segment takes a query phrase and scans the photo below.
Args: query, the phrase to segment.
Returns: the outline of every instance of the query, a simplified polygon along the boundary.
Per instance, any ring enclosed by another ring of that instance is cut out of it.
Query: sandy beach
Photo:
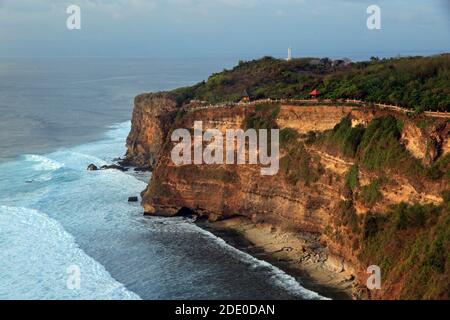
[[[268,224],[256,224],[243,216],[211,223],[204,221],[198,222],[199,226],[219,236],[232,245],[239,249],[276,266],[297,279],[303,287],[316,292],[328,298],[342,300],[352,299],[354,279],[351,272],[340,270],[338,262],[320,244],[317,236],[305,233],[301,234],[286,231]]]

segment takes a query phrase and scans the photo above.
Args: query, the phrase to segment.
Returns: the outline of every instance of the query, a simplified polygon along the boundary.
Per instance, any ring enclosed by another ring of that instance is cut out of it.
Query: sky
[[[307,56],[354,57],[359,55],[368,56],[426,55],[442,52],[450,52],[450,0],[219,0],[28,0],[0,0],[0,56],[16,57],[41,56],[163,57],[237,57],[248,58],[269,55],[284,57],[287,53],[287,48],[291,46],[295,57]],[[69,5],[78,5],[81,10],[81,30],[69,30],[66,26],[67,15],[66,10]],[[381,30],[368,30],[366,22],[369,16],[365,10],[373,4],[381,8]]]

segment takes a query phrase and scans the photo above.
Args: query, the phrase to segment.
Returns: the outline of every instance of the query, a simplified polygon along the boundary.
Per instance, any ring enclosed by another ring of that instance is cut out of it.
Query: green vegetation
[[[435,124],[436,122],[436,118],[432,118],[430,117],[428,118],[422,118],[417,120],[416,123],[415,123],[418,128],[422,129],[426,129],[431,126]]]
[[[280,139],[280,149],[288,151],[294,148],[299,144],[298,140],[300,137],[299,133],[295,130],[290,128],[285,128],[280,131],[279,137]]]
[[[346,176],[345,183],[345,185],[350,189],[348,190],[354,191],[359,185],[359,169],[358,165],[353,165],[350,169]]]
[[[305,147],[303,142],[299,141],[300,135],[296,130],[289,128],[285,128],[280,131],[280,149],[283,156],[280,160],[280,170],[284,175],[287,182],[295,186],[298,182],[302,182],[305,185],[309,185],[314,182],[316,182],[325,171],[320,162],[320,158],[311,156]]]
[[[300,181],[304,183],[305,185],[309,185],[314,182],[317,181],[321,172],[320,167],[320,159],[313,159],[306,149],[302,142],[298,144],[293,146],[288,149],[285,156],[280,159],[280,171],[285,175],[286,179],[290,184],[295,185]]]
[[[381,183],[381,179],[377,179],[373,181],[372,181],[369,185],[363,186],[359,194],[359,198],[363,202],[365,206],[370,208],[374,206],[382,197],[382,195],[380,191]]]
[[[356,233],[359,232],[359,221],[358,216],[351,200],[346,200],[348,201],[341,201],[338,206],[337,211],[338,211],[337,224],[338,226],[342,225],[346,227],[349,227],[352,231]]]
[[[400,295],[400,299],[448,299],[450,291],[448,289],[450,269],[450,220],[449,201],[440,206],[428,205],[409,205],[402,203],[394,207],[385,215],[367,214],[363,222],[362,247],[360,253],[360,259],[367,264],[375,264],[380,266],[384,280],[388,284],[402,284]]]
[[[448,168],[448,159],[440,161],[433,168],[425,169],[419,160],[413,157],[400,142],[402,126],[402,122],[392,116],[387,116],[373,119],[365,129],[359,126],[352,128],[350,119],[346,117],[332,130],[326,133],[317,140],[331,153],[338,153],[342,156],[350,157],[354,159],[359,167],[374,172],[381,174],[391,172],[405,175],[413,181],[418,181],[423,177],[427,175],[427,170],[433,170],[428,174],[435,176],[437,180],[446,173],[445,169]],[[350,189],[355,189],[353,184]]]
[[[341,156],[354,159],[356,163],[356,167],[352,168],[346,178],[346,187],[353,191],[356,187],[357,169],[361,168],[378,174],[393,173],[404,175],[409,178],[416,187],[420,187],[421,180],[425,179],[436,181],[443,179],[450,183],[450,153],[440,158],[429,167],[425,167],[420,161],[410,154],[400,140],[403,123],[391,115],[373,119],[368,125],[366,129],[359,126],[351,128],[351,120],[347,117],[343,118],[340,123],[335,126],[334,129],[317,136],[308,137],[307,144],[317,144],[325,148],[327,152]],[[370,190],[364,190],[365,194]],[[371,188],[376,187],[373,184]]]
[[[394,206],[385,214],[368,212],[362,219],[358,216],[351,200],[341,201],[334,212],[335,222],[325,228],[325,233],[335,241],[345,246],[351,246],[363,266],[376,265],[380,267],[382,272],[382,288],[385,293],[396,291],[393,296],[402,299],[450,299],[449,285],[450,263],[450,191],[443,197],[447,200],[439,206],[428,204],[423,205],[417,204],[410,205],[403,203]]]
[[[443,177],[449,184],[450,182],[450,154],[446,154],[446,155],[442,157],[437,161],[428,169],[427,174],[428,177],[433,180],[439,180]]]
[[[280,111],[280,104],[260,104],[256,106],[255,111],[246,117],[244,121],[244,126],[246,130],[251,128],[256,130],[263,129],[273,129],[277,128],[276,119]]]
[[[363,126],[359,125],[355,127],[352,127],[352,123],[350,117],[346,117],[338,124],[337,124],[326,138],[325,143],[327,147],[330,152],[335,153],[338,151],[345,157],[349,157],[353,158],[355,155],[358,147],[360,143],[365,130]]]
[[[228,101],[239,101],[242,97],[245,89],[253,99],[270,98],[274,99],[289,98],[303,99],[308,98],[310,90],[317,89],[322,93],[321,98],[332,99],[358,99],[370,102],[380,102],[390,104],[395,104],[421,112],[422,110],[450,111],[450,54],[431,57],[417,57],[382,59],[374,59],[368,62],[360,62],[349,64],[337,64],[329,59],[314,59],[310,58],[298,59],[289,62],[269,57],[247,62],[241,62],[233,69],[214,74],[209,79],[191,87],[181,88],[171,92],[179,104],[195,99],[204,100],[214,103]]]
[[[401,132],[402,126],[401,122],[392,116],[391,116],[374,119],[370,122],[364,134],[358,147],[358,157],[364,167],[369,170],[379,171],[386,167],[396,169],[404,168],[404,164],[412,158],[400,142]]]
[[[394,297],[405,299],[449,299],[450,249],[450,190],[443,193],[444,202],[439,206],[428,204],[409,204],[401,203],[390,208],[387,213],[366,212],[362,217],[357,214],[353,201],[357,199],[369,208],[373,208],[382,198],[381,188],[383,183],[387,182],[385,175],[396,173],[407,177],[414,184],[428,178],[428,182],[441,180],[450,181],[450,154],[442,157],[432,165],[427,167],[409,153],[401,142],[402,122],[394,117],[386,116],[373,119],[365,129],[357,126],[352,128],[351,119],[346,116],[333,130],[320,134],[310,134],[306,137],[309,145],[321,146],[331,153],[335,153],[353,159],[355,164],[350,168],[345,177],[343,196],[348,200],[341,200],[333,213],[334,217],[331,223],[325,230],[326,235],[342,246],[353,249],[362,265],[379,265],[382,271],[384,293],[395,292]],[[367,185],[361,187],[359,179],[360,169],[379,176]],[[285,137],[291,137],[287,132]]]

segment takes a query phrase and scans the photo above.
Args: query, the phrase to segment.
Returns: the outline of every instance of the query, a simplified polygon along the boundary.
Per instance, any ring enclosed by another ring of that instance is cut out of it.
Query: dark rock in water
[[[97,171],[98,169],[98,167],[96,165],[92,164],[90,164],[87,168],[87,170],[92,171]]]
[[[120,159],[120,158],[116,160],[113,160],[119,164],[119,165],[124,167],[128,167],[132,165],[128,159]]]
[[[124,172],[128,171],[128,168],[125,168],[119,165],[112,164],[114,165],[105,165],[101,167],[101,170],[111,170],[109,169],[118,170]]]
[[[128,202],[138,202],[138,197],[129,197],[128,200]]]
[[[147,167],[138,167],[133,170],[136,172],[148,172],[153,170],[154,169],[150,166],[145,166]]]

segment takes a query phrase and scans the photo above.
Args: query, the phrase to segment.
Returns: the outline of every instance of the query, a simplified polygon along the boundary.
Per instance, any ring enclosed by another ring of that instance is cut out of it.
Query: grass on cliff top
[[[239,63],[235,68],[211,75],[207,80],[190,87],[181,88],[170,92],[180,105],[193,99],[204,100],[212,103],[228,101],[239,101],[242,97],[245,90],[249,93],[252,99],[270,98],[274,99],[289,98],[301,99],[308,98],[310,90],[317,89],[322,93],[321,97],[329,99],[358,99],[370,102],[382,102],[390,104],[397,104],[403,107],[418,110],[450,111],[450,54],[430,57],[415,57],[380,59],[349,64],[336,63],[329,59],[321,59],[305,58],[289,61],[267,57],[257,60]]]

